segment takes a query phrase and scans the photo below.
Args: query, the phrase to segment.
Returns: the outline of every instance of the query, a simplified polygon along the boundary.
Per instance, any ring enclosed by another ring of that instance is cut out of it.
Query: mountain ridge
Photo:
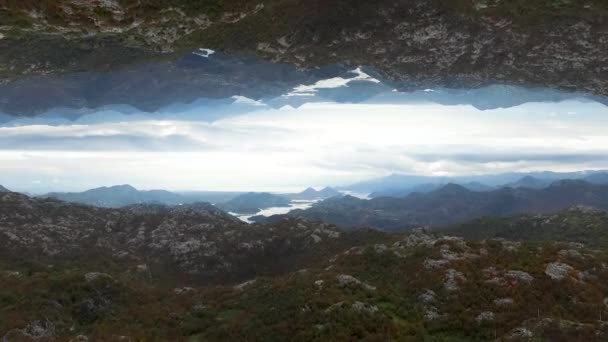
[[[593,206],[599,209],[608,209],[608,185],[594,184],[581,180],[560,180],[543,189],[517,188],[503,187],[492,191],[476,192],[459,185],[451,183],[436,190],[426,193],[413,193],[403,198],[381,197],[365,200],[349,197],[337,198],[320,202],[305,210],[295,210],[287,214],[266,218],[255,218],[263,222],[269,222],[287,216],[299,217],[333,223],[344,228],[372,227],[383,230],[396,231],[408,230],[421,226],[444,226],[486,216],[501,217],[527,213],[535,213],[542,214],[555,212],[577,205]]]

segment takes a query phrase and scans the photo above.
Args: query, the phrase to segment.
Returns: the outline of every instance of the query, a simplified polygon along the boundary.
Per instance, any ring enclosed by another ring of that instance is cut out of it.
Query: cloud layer
[[[210,123],[192,120],[144,119],[126,122],[91,122],[87,124],[30,124],[0,127],[0,184],[16,189],[42,192],[50,190],[79,190],[100,185],[130,183],[141,188],[228,190],[291,190],[311,185],[344,184],[393,172],[441,175],[458,175],[535,170],[565,171],[608,167],[608,107],[592,102],[567,101],[559,103],[531,103],[511,108],[481,111],[471,106],[447,106],[431,104],[410,105],[317,103],[305,105],[298,109],[277,110],[265,108]]]

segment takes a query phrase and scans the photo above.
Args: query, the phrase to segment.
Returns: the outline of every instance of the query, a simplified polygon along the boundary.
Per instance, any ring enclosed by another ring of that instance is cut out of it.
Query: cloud
[[[102,185],[129,183],[141,188],[232,190],[292,190],[308,186],[341,185],[393,172],[442,175],[459,175],[536,170],[568,171],[608,167],[608,109],[586,102],[566,104],[533,104],[503,109],[481,111],[469,106],[353,104],[317,103],[290,110],[264,109],[212,122],[143,119],[138,121],[64,125],[26,125],[0,128],[0,183],[10,188],[41,191],[52,190],[77,190]],[[578,114],[571,116],[573,106]]]

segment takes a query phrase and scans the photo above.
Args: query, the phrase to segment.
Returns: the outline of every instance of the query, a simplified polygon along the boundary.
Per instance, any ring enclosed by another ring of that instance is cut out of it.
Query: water
[[[254,223],[250,219],[255,216],[260,216],[258,215],[269,217],[269,216],[286,214],[293,210],[298,209],[307,209],[311,207],[315,203],[320,200],[292,200],[289,207],[273,207],[262,210],[253,215],[242,215],[234,213],[230,213],[243,221],[247,223]]]

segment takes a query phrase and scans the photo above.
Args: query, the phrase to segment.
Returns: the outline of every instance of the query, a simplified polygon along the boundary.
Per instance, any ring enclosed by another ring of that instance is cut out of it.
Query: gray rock
[[[430,290],[426,290],[424,293],[419,296],[419,298],[424,304],[428,304],[433,303],[436,301],[436,294],[434,291]]]
[[[376,287],[370,285],[365,283],[350,275],[342,274],[337,276],[336,276],[339,286],[343,287],[358,286],[370,291],[375,291]]]
[[[352,309],[360,313],[363,313],[372,314],[378,311],[379,310],[377,306],[364,303],[357,301],[351,305]]]
[[[87,282],[93,282],[99,279],[101,279],[112,280],[113,278],[109,274],[97,272],[88,272],[90,273],[86,273],[84,277]]]
[[[533,337],[533,333],[529,330],[527,328],[521,327],[517,327],[511,331],[511,333],[508,338],[515,339],[524,339],[531,338]]]
[[[568,276],[569,272],[573,271],[574,269],[573,267],[567,264],[558,262],[554,262],[549,264],[548,264],[545,270],[545,274],[554,280],[561,280]]]
[[[518,281],[526,283],[531,283],[534,279],[529,273],[521,271],[514,270],[510,270],[510,271],[505,272],[504,276],[507,278],[515,279]]]
[[[175,288],[174,291],[175,294],[180,295],[186,294],[191,292],[194,291],[194,288],[190,287],[184,287],[180,288]]]
[[[479,323],[486,321],[492,321],[495,319],[495,315],[494,313],[489,311],[486,311],[481,313],[474,319]]]
[[[235,290],[242,291],[247,287],[256,283],[257,280],[256,279],[252,279],[252,280],[247,281],[240,284],[236,285],[233,287]]]
[[[513,304],[514,302],[515,301],[511,298],[500,298],[495,300],[494,299],[494,304],[498,306],[509,306]]]
[[[466,280],[463,273],[458,271],[454,269],[447,269],[444,284],[444,288],[449,291],[455,291],[459,289],[460,288],[459,283],[467,281]]]

